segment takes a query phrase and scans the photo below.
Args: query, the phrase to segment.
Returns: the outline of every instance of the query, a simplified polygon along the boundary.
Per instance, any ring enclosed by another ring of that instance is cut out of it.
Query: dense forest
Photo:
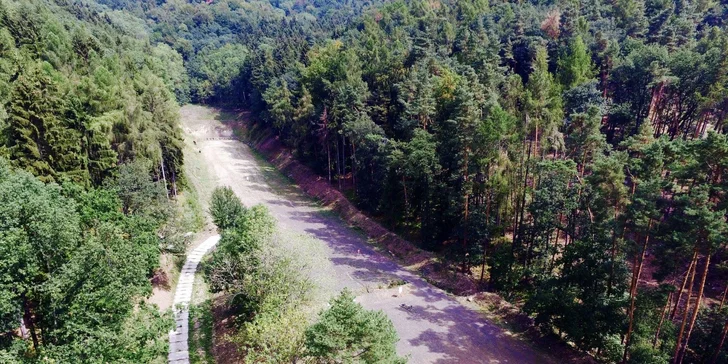
[[[465,1],[323,2],[251,2],[230,0],[207,3],[113,4],[147,18],[155,39],[182,53],[189,76],[189,100],[249,108],[306,162],[370,213],[426,248],[444,254],[455,268],[520,304],[544,333],[554,334],[602,360],[644,362],[722,362],[728,359],[723,345],[728,331],[728,315],[724,308],[728,146],[725,134],[728,105],[728,6],[727,2],[649,0],[530,2]]]
[[[443,255],[452,267],[520,305],[544,334],[557,336],[603,361],[636,363],[727,362],[726,253],[728,193],[728,2],[675,0],[493,1],[484,0],[310,1],[210,0],[57,2],[0,2],[0,152],[13,167],[5,167],[0,183],[40,189],[57,205],[71,204],[79,214],[69,217],[70,250],[53,266],[39,267],[19,278],[4,258],[1,284],[14,286],[0,298],[4,328],[11,327],[20,307],[32,310],[47,350],[82,340],[79,336],[58,336],[65,307],[53,292],[71,281],[54,272],[71,272],[71,257],[91,247],[100,230],[84,220],[85,213],[111,203],[124,205],[123,215],[105,220],[119,231],[148,213],[126,208],[121,166],[139,159],[147,169],[143,180],[173,194],[184,180],[174,101],[216,104],[248,109],[309,165],[343,191],[364,210],[423,247]],[[20,216],[1,231],[23,232]],[[50,184],[12,182],[31,178],[18,167]],[[40,291],[24,289],[20,281],[43,285]],[[86,192],[67,193],[66,180]],[[132,225],[148,232],[157,225]],[[113,319],[130,319],[131,310]],[[132,243],[134,234],[119,234]]]
[[[174,226],[181,224],[173,197],[185,183],[180,173],[183,161],[174,86],[186,75],[181,56],[165,44],[153,45],[140,20],[89,2],[0,1],[0,362],[119,362],[142,363],[164,361],[167,350],[166,336],[172,325],[171,317],[144,301],[152,291],[150,279],[159,266],[161,252],[181,252],[184,248],[183,232]]]

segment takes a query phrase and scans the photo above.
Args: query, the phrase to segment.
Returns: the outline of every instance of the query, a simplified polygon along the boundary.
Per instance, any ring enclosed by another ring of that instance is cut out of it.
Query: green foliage
[[[234,227],[237,220],[239,218],[246,212],[246,210],[239,198],[238,198],[230,187],[218,187],[213,192],[211,196],[210,207],[210,214],[214,223],[221,232]]]
[[[303,346],[303,332],[308,323],[308,318],[303,309],[310,299],[312,284],[300,275],[302,268],[295,258],[279,253],[271,246],[275,244],[275,221],[264,206],[257,205],[245,210],[237,199],[226,196],[226,202],[235,202],[235,209],[218,209],[219,214],[226,210],[229,215],[225,222],[234,215],[238,215],[233,225],[223,232],[223,236],[212,257],[204,263],[205,276],[213,290],[220,291],[229,296],[231,309],[239,315],[237,332],[232,339],[245,355],[246,362],[290,362],[300,357]],[[221,197],[228,189],[217,189]]]
[[[201,51],[190,65],[190,72],[193,76],[193,86],[195,90],[195,100],[202,101],[221,101],[229,99],[233,93],[235,82],[239,82],[240,74],[246,62],[247,50],[244,46],[237,44],[227,44],[219,48],[206,48]]]
[[[234,291],[235,294],[244,294],[247,300],[246,304],[254,311],[254,318],[242,324],[239,332],[234,339],[246,353],[245,362],[291,362],[301,355],[303,344],[303,333],[308,323],[308,317],[303,309],[305,304],[309,302],[312,284],[300,276],[301,267],[297,266],[293,258],[274,256],[262,256],[262,262],[242,292]]]
[[[558,60],[558,65],[561,84],[567,89],[573,88],[591,80],[594,75],[594,68],[588,51],[581,36],[576,36],[571,41],[568,54]]]
[[[397,357],[394,344],[399,340],[390,320],[382,312],[368,311],[354,301],[354,296],[349,290],[344,290],[341,294],[330,301],[331,307],[321,313],[318,322],[306,330],[306,342],[307,354],[317,361],[324,362],[367,363],[404,363],[405,359]]]
[[[113,176],[118,162],[132,160],[140,155],[158,165],[161,180],[167,174],[171,183],[168,187],[174,188],[182,163],[180,134],[176,123],[178,117],[174,99],[175,92],[182,101],[186,100],[187,76],[182,66],[182,59],[176,51],[164,46],[150,47],[147,36],[126,30],[125,19],[96,4],[53,3],[43,0],[22,2],[4,1],[0,27],[0,124],[2,150],[15,166],[23,168],[47,181],[70,180],[83,185],[100,185],[105,178]]]
[[[313,2],[224,0],[207,2],[101,0],[86,3],[3,0],[0,4],[0,155],[45,181],[63,182],[63,187],[12,203],[48,202],[49,215],[69,200],[76,229],[73,241],[56,246],[69,278],[56,282],[61,272],[33,262],[31,278],[70,290],[73,273],[88,268],[106,286],[129,282],[120,292],[142,296],[141,273],[154,266],[161,233],[164,249],[182,251],[166,198],[184,182],[181,134],[175,100],[245,107],[311,167],[350,195],[362,209],[446,258],[444,267],[470,273],[473,265],[482,263],[492,289],[525,302],[525,308],[542,328],[607,361],[660,362],[671,359],[673,348],[687,347],[685,360],[698,362],[726,356],[718,341],[724,318],[701,309],[661,319],[663,293],[642,289],[645,278],[675,287],[691,265],[698,269],[692,292],[715,297],[712,287],[725,245],[728,171],[727,114],[728,67],[727,4],[708,1],[617,0],[573,3],[454,1],[371,2],[322,0]],[[303,318],[296,309],[270,307],[292,301],[267,292],[293,278],[295,261],[269,255],[268,247],[275,238],[274,220],[260,207],[244,209],[229,190],[217,190],[211,211],[223,236],[218,249],[205,268],[214,290],[228,292],[244,317],[239,341],[251,361],[290,361],[301,356]],[[95,257],[108,248],[110,259],[130,259],[135,268],[119,272],[74,259]],[[131,303],[105,303],[107,317],[92,307],[87,312],[112,327],[123,321]],[[1,291],[2,322],[19,322],[18,292]],[[17,343],[3,343],[1,355],[14,357],[25,350]],[[32,245],[34,240],[15,227],[1,233]],[[56,346],[54,327],[42,327],[43,341]],[[679,344],[676,326],[687,327]],[[77,296],[85,306],[94,303],[86,295]],[[33,256],[19,248],[10,256]]]
[[[108,187],[115,189],[120,197],[122,205],[122,209],[125,214],[138,214],[153,217],[163,221],[166,216],[169,212],[169,208],[166,197],[166,191],[161,184],[153,181],[149,172],[149,164],[141,160],[138,160],[131,163],[124,164],[119,167],[119,172],[117,178],[107,183]]]
[[[157,308],[144,305],[139,299],[152,293],[148,278],[159,263],[159,244],[154,233],[160,222],[135,210],[127,215],[122,214],[122,200],[113,188],[86,191],[74,184],[65,184],[62,188],[54,184],[45,184],[26,172],[12,170],[0,159],[0,200],[2,204],[0,231],[0,248],[3,258],[0,268],[0,312],[1,326],[7,331],[16,329],[21,320],[32,341],[21,349],[18,343],[24,341],[7,336],[0,340],[0,350],[11,357],[32,359],[40,356],[63,362],[71,361],[92,362],[104,361],[125,362],[149,362],[166,353],[165,336],[171,324],[170,316],[160,314]]]
[[[78,216],[75,212],[75,202],[61,195],[60,190],[57,186],[47,186],[27,173],[15,173],[2,161],[0,172],[0,214],[3,218],[0,224],[0,247],[3,259],[1,267],[3,299],[2,326],[6,330],[14,327],[25,308],[31,308],[31,302],[39,302],[45,297],[51,274],[56,272],[66,263],[68,255],[76,249],[81,238]],[[51,323],[38,323],[44,327],[51,327]]]
[[[84,338],[74,345],[58,346],[50,346],[41,352],[45,360],[61,362],[77,361],[92,362],[108,361],[112,362],[133,363],[145,362],[146,363],[163,361],[168,351],[168,344],[165,339],[173,323],[172,315],[160,313],[156,306],[150,306],[142,303],[121,325],[119,330],[101,330],[84,334]]]

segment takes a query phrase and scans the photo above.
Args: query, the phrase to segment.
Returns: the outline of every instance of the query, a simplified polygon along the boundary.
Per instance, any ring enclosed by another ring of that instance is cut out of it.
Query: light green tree
[[[393,325],[382,311],[367,311],[359,304],[354,301],[354,296],[349,290],[344,290],[341,294],[331,300],[331,307],[320,314],[319,321],[306,330],[306,342],[307,354],[317,362],[370,363],[403,363],[407,360],[396,355],[395,343],[399,340]]]

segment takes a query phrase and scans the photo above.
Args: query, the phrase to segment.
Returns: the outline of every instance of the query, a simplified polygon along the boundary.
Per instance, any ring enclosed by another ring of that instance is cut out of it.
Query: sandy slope
[[[282,229],[298,233],[307,233],[326,243],[335,274],[336,289],[350,288],[357,293],[358,299],[366,308],[383,310],[393,322],[401,339],[396,348],[401,355],[408,355],[411,363],[548,363],[554,361],[520,341],[510,337],[506,332],[483,319],[480,314],[462,305],[442,291],[410,272],[403,269],[386,257],[372,249],[361,234],[345,225],[341,220],[331,214],[323,213],[317,205],[295,188],[281,188],[267,180],[259,163],[246,145],[231,138],[232,131],[222,124],[216,110],[199,106],[186,106],[181,110],[183,127],[187,138],[192,138],[217,185],[230,185],[246,206],[262,203],[266,205],[277,219]],[[386,288],[390,282],[399,279],[409,282],[399,295],[399,288]]]

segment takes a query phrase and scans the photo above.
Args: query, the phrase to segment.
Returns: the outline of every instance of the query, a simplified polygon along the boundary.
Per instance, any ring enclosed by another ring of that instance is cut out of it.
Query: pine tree
[[[532,69],[526,88],[526,113],[527,123],[532,133],[536,151],[540,154],[549,152],[554,150],[559,151],[563,146],[562,137],[558,129],[563,119],[563,114],[561,92],[558,84],[554,81],[554,77],[548,70],[548,62],[546,48],[538,47]]]
[[[20,75],[13,90],[9,113],[8,130],[9,136],[8,141],[11,155],[16,164],[37,176],[52,180],[57,172],[52,169],[52,161],[54,157],[62,157],[53,155],[52,134],[61,128],[59,117],[62,113],[62,106],[57,87],[52,79],[38,66],[32,66]]]
[[[595,74],[594,67],[587,49],[581,36],[579,34],[570,41],[568,53],[558,59],[558,71],[561,84],[567,90],[592,80]]]

